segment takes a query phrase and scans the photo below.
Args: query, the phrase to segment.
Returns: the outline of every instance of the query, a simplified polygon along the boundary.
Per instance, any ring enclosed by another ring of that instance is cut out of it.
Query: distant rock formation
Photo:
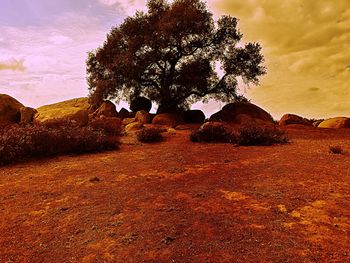
[[[284,114],[280,120],[278,124],[281,126],[283,126],[293,124],[298,124],[303,125],[312,126],[312,122],[309,120],[300,116],[293,114]]]
[[[144,97],[138,97],[134,99],[133,99],[130,104],[130,110],[133,112],[137,112],[143,110],[147,112],[149,112],[151,110],[152,106],[152,102],[148,99]]]
[[[88,122],[88,118],[90,106],[88,98],[77,98],[69,100],[60,102],[44,106],[37,108],[37,112],[34,117],[34,122],[39,123],[43,123],[51,121],[71,121],[75,122],[81,126],[85,126]]]
[[[107,100],[103,102],[102,103],[96,110],[92,115],[93,117],[97,117],[97,118],[102,116],[107,117],[118,117],[118,112],[117,112],[115,104],[110,101]]]
[[[210,117],[210,121],[218,122],[216,121],[244,124],[250,124],[245,122],[269,123],[273,123],[273,119],[270,114],[261,108],[251,103],[247,102],[236,102],[225,105],[219,112],[214,114]]]
[[[20,109],[25,106],[12,97],[8,95],[4,94],[0,94],[0,124],[4,124],[19,123],[21,120],[21,114]]]
[[[153,117],[152,124],[161,125],[172,127],[176,127],[178,125],[184,122],[182,114],[170,113],[160,113],[162,114],[157,114],[154,118]]]
[[[327,119],[321,122],[317,127],[320,128],[350,128],[350,118],[344,117],[337,117],[333,118]]]
[[[189,110],[184,112],[184,121],[187,123],[203,123],[205,119],[205,114],[200,110]]]

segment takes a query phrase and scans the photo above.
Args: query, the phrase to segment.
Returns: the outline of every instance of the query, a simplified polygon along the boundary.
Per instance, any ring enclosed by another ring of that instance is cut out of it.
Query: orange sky
[[[227,13],[240,18],[239,26],[246,40],[259,42],[262,44],[268,70],[268,74],[262,78],[260,87],[248,89],[249,98],[276,116],[289,112],[309,117],[350,116],[350,0],[319,0],[315,1],[295,0],[282,1],[278,0],[249,0],[239,1],[220,0],[209,2],[217,14]]]
[[[277,119],[284,113],[294,113],[307,117],[350,116],[350,90],[349,86],[350,66],[350,0],[344,0],[212,0],[208,0],[208,5],[217,17],[223,14],[230,14],[240,19],[239,26],[244,36],[244,41],[256,41],[262,43],[268,74],[261,79],[261,86],[245,88],[248,99],[267,110]],[[23,0],[1,0],[0,8],[0,93],[7,93],[17,98],[26,105],[34,107],[74,97],[86,96],[85,66],[86,52],[100,45],[111,27],[119,23],[128,15],[132,15],[135,11],[146,8],[144,0]],[[217,110],[220,104],[211,104],[203,107],[209,112]]]

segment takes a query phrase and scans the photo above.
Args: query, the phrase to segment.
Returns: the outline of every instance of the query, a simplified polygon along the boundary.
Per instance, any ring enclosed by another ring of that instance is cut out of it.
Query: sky
[[[292,113],[311,118],[324,118],[336,116],[350,116],[350,0],[207,0],[208,6],[216,18],[224,14],[229,14],[239,18],[238,26],[243,34],[243,42],[253,41],[262,44],[268,74],[261,78],[260,86],[241,86],[241,90],[254,103],[262,107],[277,119],[285,113]],[[134,14],[136,10],[145,10],[145,0],[0,0],[0,92],[11,95],[27,106],[35,107],[72,98],[86,96],[88,92],[85,73],[85,63],[87,52],[101,45],[112,27],[121,23],[126,16]],[[194,108],[202,108],[207,115],[219,109],[224,104],[211,102],[207,105],[195,104]]]

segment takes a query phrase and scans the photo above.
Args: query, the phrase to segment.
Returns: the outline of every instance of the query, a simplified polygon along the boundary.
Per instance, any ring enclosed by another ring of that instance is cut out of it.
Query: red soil
[[[264,147],[235,147],[229,144],[190,143],[187,130],[167,135],[165,142],[153,144],[123,144],[118,151],[78,156],[66,156],[24,163],[0,168],[0,262],[324,262],[350,262],[350,131],[293,127],[287,129],[293,142],[289,144]],[[327,149],[331,145],[340,145],[346,152],[342,155],[329,154]]]

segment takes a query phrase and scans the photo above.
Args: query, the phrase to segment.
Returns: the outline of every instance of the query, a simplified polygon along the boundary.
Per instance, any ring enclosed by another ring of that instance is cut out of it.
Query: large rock
[[[138,111],[135,116],[135,121],[142,124],[147,124],[151,123],[151,115],[147,112],[143,110],[139,111]]]
[[[280,120],[278,124],[281,126],[283,126],[293,124],[298,124],[310,126],[312,125],[312,122],[307,119],[297,115],[293,114],[284,114]]]
[[[128,125],[128,124],[136,122],[136,118],[125,118],[122,120],[122,124],[124,125]]]
[[[24,124],[28,124],[33,122],[33,119],[35,115],[37,112],[37,110],[33,108],[27,107],[24,107],[20,108],[20,114],[21,116],[20,123]]]
[[[163,114],[158,114],[153,118],[152,123],[152,124],[159,125],[163,125],[171,127],[174,127],[182,123],[183,123],[183,119],[181,115],[182,114],[170,113],[161,113]]]
[[[73,99],[53,104],[47,105],[37,108],[38,113],[35,114],[34,118],[34,122],[38,123],[42,123],[54,121],[72,121],[76,123],[81,126],[87,125],[88,121],[88,112],[90,108],[89,99],[87,98],[76,98],[78,99]]]
[[[142,129],[144,127],[143,124],[136,122],[132,122],[134,123],[131,123],[127,125],[126,124],[125,130],[126,132],[135,131]]]
[[[187,123],[203,123],[205,119],[205,117],[204,113],[200,110],[189,110],[184,112],[184,121]]]
[[[127,118],[131,118],[135,117],[135,113],[133,112],[129,112],[127,109],[123,108],[119,111],[118,116],[120,116],[118,117],[122,119]]]
[[[133,112],[137,112],[143,110],[147,112],[149,112],[151,110],[152,106],[152,102],[148,99],[144,97],[138,97],[134,99],[133,99],[130,104],[130,110]]]
[[[266,123],[273,123],[273,119],[269,113],[257,106],[251,103],[247,102],[236,102],[225,105],[222,110],[214,114],[210,117],[210,121],[214,121],[229,122],[238,123],[238,121],[237,116],[242,115],[246,115],[252,117],[250,118],[258,119]]]
[[[107,117],[118,117],[118,112],[117,112],[115,104],[114,104],[110,101],[104,101],[97,110],[93,113],[93,117],[97,117],[97,118],[102,116]]]
[[[0,94],[0,124],[15,123],[19,123],[21,119],[20,109],[25,106],[22,104],[12,97],[8,95],[4,94]]]
[[[331,118],[323,121],[316,127],[320,128],[350,128],[350,118],[344,117],[334,117],[336,118]]]

